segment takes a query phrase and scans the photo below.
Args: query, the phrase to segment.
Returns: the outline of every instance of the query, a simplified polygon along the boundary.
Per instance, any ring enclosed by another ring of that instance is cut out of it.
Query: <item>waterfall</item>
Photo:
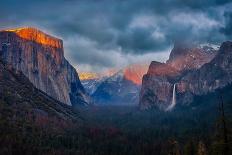
[[[176,103],[176,84],[174,84],[173,88],[172,101],[171,105],[168,106],[166,110],[166,111],[170,111],[175,107]]]

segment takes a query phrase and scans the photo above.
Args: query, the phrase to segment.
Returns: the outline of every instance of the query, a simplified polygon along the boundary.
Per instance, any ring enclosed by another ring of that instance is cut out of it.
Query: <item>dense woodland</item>
[[[148,111],[141,111],[138,107],[132,106],[125,107],[121,106],[83,107],[75,107],[75,109],[63,105],[48,97],[38,90],[34,88],[30,82],[20,73],[11,72],[1,65],[0,82],[0,154],[63,154],[104,155],[153,155],[228,155],[232,154],[231,114],[232,110],[231,97],[232,92],[231,85],[214,93],[203,96],[196,97],[194,101],[191,105],[179,105],[171,112],[162,112],[157,109],[152,109]]]

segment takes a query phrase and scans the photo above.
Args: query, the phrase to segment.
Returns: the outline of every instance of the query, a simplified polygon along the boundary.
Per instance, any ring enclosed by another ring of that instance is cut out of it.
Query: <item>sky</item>
[[[32,0],[1,0],[0,5],[0,29],[14,28],[25,26],[36,27],[47,33],[62,39],[64,43],[64,48],[65,56],[68,60],[78,71],[83,72],[91,71],[98,72],[112,68],[121,68],[133,63],[138,63],[149,62],[153,60],[163,62],[167,60],[174,42],[179,41],[195,41],[207,43],[220,44],[224,41],[232,39],[232,0],[136,0]]]

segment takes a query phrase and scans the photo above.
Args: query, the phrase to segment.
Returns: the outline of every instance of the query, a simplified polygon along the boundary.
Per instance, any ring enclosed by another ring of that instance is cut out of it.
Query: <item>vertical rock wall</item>
[[[43,91],[52,97],[64,103],[69,105],[76,104],[87,104],[88,98],[85,93],[84,89],[80,82],[78,75],[75,69],[69,63],[64,57],[63,44],[62,40],[56,38],[48,35],[34,28],[22,28],[10,30],[0,31],[0,36],[1,54],[0,54],[2,61],[12,68],[17,71],[21,71],[24,75],[28,77],[31,82],[39,89]]]

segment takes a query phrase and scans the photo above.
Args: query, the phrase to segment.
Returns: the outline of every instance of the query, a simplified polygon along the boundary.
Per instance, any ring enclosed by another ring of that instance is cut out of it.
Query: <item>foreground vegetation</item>
[[[159,112],[150,111],[142,112],[135,107],[95,107],[79,110],[81,116],[85,117],[84,124],[77,125],[52,118],[40,117],[28,118],[29,115],[22,111],[12,111],[10,106],[1,103],[0,134],[0,145],[1,149],[0,154],[81,154],[90,155],[94,154],[105,155],[117,155],[121,154],[130,155],[138,154],[145,155],[150,154],[159,155],[204,155],[208,154],[211,155],[215,154],[222,155],[231,154],[231,137],[229,123],[227,128],[228,132],[227,136],[228,140],[226,144],[224,140],[222,128],[220,128],[220,120],[210,121],[205,120],[199,116],[190,116],[194,114],[186,112],[177,114],[173,113],[164,114]],[[20,115],[15,116],[15,112]],[[221,114],[215,113],[219,116]]]

